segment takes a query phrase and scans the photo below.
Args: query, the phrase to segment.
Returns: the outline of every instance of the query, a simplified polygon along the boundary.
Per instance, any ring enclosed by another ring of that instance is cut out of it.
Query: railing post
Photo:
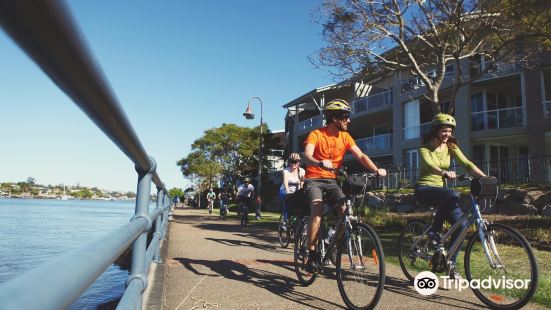
[[[156,209],[163,209],[163,212],[159,215],[155,221],[155,231],[154,236],[156,235],[158,236],[160,241],[162,238],[162,230],[164,217],[163,200],[165,199],[161,199],[161,194],[163,198],[164,196],[164,190],[161,188],[157,187],[157,196]],[[161,263],[162,261],[160,258],[160,245],[156,250],[153,259],[153,261],[157,263]]]
[[[165,240],[166,238],[166,232],[168,224],[169,215],[170,203],[167,198],[167,194],[166,191],[163,191],[163,206],[164,210],[163,215],[163,219],[162,236],[162,240]]]
[[[145,259],[147,247],[147,232],[151,229],[152,225],[151,219],[149,216],[149,206],[152,177],[156,169],[156,163],[154,159],[150,157],[150,171],[142,171],[136,167],[138,174],[138,181],[136,201],[135,214],[131,220],[131,222],[140,218],[145,218],[147,222],[147,230],[141,233],[139,237],[134,241],[132,251],[131,272],[125,286],[129,287],[134,282],[141,282],[141,290],[138,298],[135,304],[135,309],[141,309],[143,300],[143,292],[147,286],[147,277],[145,274]]]

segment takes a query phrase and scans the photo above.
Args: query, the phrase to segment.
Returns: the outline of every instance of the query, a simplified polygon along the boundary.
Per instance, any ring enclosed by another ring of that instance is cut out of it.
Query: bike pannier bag
[[[295,193],[289,194],[285,196],[285,200],[288,208],[289,214],[297,216],[306,216],[310,215],[310,209],[305,198],[304,190],[299,188]]]
[[[372,184],[371,179],[368,179],[367,175],[354,174],[346,177],[342,188],[344,193],[347,195],[357,195],[362,194],[364,187],[370,188]]]
[[[479,177],[481,178],[476,178],[471,181],[471,187],[470,185],[471,194],[476,197],[496,197],[498,188],[497,183],[497,179],[494,177]]]

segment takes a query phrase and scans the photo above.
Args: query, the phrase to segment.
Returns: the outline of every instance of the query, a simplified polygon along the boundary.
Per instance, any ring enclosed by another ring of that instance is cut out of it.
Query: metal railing
[[[551,184],[551,155],[544,155],[542,156],[522,156],[514,158],[507,158],[492,160],[482,160],[472,162],[483,171],[487,175],[496,177],[501,184]],[[393,166],[387,168],[387,177],[381,180],[381,186],[391,189],[402,188],[413,188],[419,177],[419,169],[415,167],[414,168],[404,167],[398,170],[394,164]],[[452,163],[452,167],[448,169],[458,172],[456,174],[469,174],[462,166],[457,166]]]
[[[298,125],[298,131],[304,131],[308,130],[308,131],[321,127],[323,123],[323,117],[322,115],[318,115],[313,117],[299,122]]]
[[[482,77],[482,78],[490,76],[498,76],[513,73],[521,70],[522,66],[517,63],[511,63],[497,62],[499,63],[494,63]],[[485,63],[477,63],[475,64],[471,64],[474,74],[478,74],[488,68],[489,64]]]
[[[491,110],[471,113],[471,125],[473,131],[480,130],[509,128],[514,127],[527,127],[526,116],[526,107],[513,107],[509,108]]]
[[[124,294],[117,309],[141,309],[143,292],[147,285],[146,275],[152,260],[159,261],[159,245],[167,226],[170,204],[165,187],[156,172],[156,163],[145,151],[107,82],[87,51],[64,4],[54,0],[35,1],[29,0],[0,0],[0,24],[6,32],[130,159],[136,167],[138,178],[135,213],[128,224],[123,225],[107,234],[28,272],[0,285],[0,309],[64,309],[77,299],[96,278],[132,245],[132,258],[131,269]],[[151,182],[157,186],[157,207],[149,214]],[[154,228],[153,238],[147,246],[147,233]]]
[[[374,109],[385,106],[392,106],[393,102],[393,90],[389,90],[383,92],[372,95],[354,100],[352,104],[353,108],[353,113],[357,113]]]
[[[392,149],[392,134],[385,134],[379,135],[374,136],[355,140],[357,145],[364,153],[368,154],[379,151]]]

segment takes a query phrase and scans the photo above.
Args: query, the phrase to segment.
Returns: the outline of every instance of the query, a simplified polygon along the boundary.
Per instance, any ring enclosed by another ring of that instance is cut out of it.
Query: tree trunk
[[[435,90],[431,91],[429,91],[428,96],[427,96],[430,101],[433,113],[433,115],[435,115],[442,112],[439,104],[438,89],[437,87]]]

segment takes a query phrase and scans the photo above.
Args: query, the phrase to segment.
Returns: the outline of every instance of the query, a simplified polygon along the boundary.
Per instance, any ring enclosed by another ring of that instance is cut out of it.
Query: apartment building
[[[551,182],[551,157],[540,157],[546,154],[551,155],[551,54],[540,60],[539,65],[528,70],[516,64],[497,64],[478,80],[461,88],[457,94],[454,114],[458,123],[455,133],[465,154],[477,162],[486,172],[503,180],[520,182],[530,176],[541,181]],[[287,112],[285,119],[286,152],[303,152],[303,141],[310,131],[323,126],[322,108],[325,103],[336,98],[343,98],[352,104],[350,132],[359,147],[379,165],[393,170],[407,168],[410,174],[407,178],[414,179],[419,162],[418,148],[421,136],[430,129],[432,110],[424,96],[427,91],[421,80],[404,72],[387,73],[381,72],[361,81],[349,81],[317,88],[283,105]],[[439,94],[441,107],[449,106],[454,66],[450,65]],[[474,74],[486,66],[484,58],[465,58],[461,64],[464,74]],[[359,169],[359,164],[348,154],[344,162],[353,170]]]

